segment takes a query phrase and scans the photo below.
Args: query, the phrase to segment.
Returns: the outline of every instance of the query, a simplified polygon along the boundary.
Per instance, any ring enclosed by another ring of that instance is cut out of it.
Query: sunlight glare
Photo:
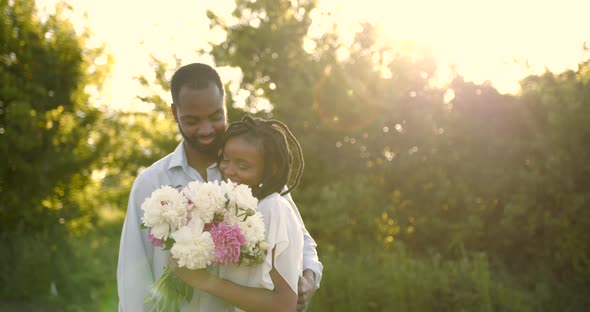
[[[390,40],[412,40],[423,46],[431,46],[438,57],[439,66],[454,67],[466,80],[481,83],[489,79],[500,92],[514,93],[518,91],[518,80],[529,74],[542,73],[546,68],[560,71],[566,68],[576,69],[578,63],[589,57],[582,52],[583,41],[590,41],[590,34],[587,30],[587,12],[590,12],[590,1],[566,0],[557,3],[528,0],[514,1],[509,0],[487,1],[460,0],[438,1],[433,0],[403,1],[390,1],[366,0],[361,2],[352,0],[331,0],[332,4],[339,8],[339,19],[343,21],[364,20],[380,25],[382,34]],[[450,70],[446,75],[454,75]]]
[[[319,0],[316,9],[309,13],[313,21],[304,42],[306,51],[313,55],[316,45],[312,40],[335,30],[341,35],[345,46],[353,40],[356,32],[360,30],[359,21],[380,25],[382,36],[395,42],[412,41],[419,46],[430,47],[437,57],[437,73],[429,79],[429,84],[440,87],[458,72],[465,80],[480,83],[488,80],[501,92],[518,93],[518,80],[530,74],[541,74],[546,68],[552,71],[561,71],[567,68],[576,69],[578,63],[589,57],[582,49],[584,41],[590,42],[590,34],[587,30],[587,14],[590,10],[590,1],[574,0],[551,1],[511,0],[484,1],[480,0],[418,0],[414,1],[400,0],[381,1],[377,0]],[[141,75],[154,77],[149,65],[151,54],[173,66],[175,55],[185,64],[198,61],[213,65],[213,58],[209,55],[200,56],[195,52],[199,49],[210,50],[209,42],[220,43],[227,39],[222,29],[210,30],[206,14],[208,8],[231,26],[239,22],[231,14],[237,5],[232,0],[174,1],[169,3],[134,0],[123,1],[107,0],[102,1],[66,0],[74,9],[67,16],[79,32],[88,25],[92,33],[89,44],[95,46],[105,43],[107,52],[113,55],[115,62],[98,101],[118,109],[138,109],[142,103],[135,97],[145,92],[134,78]],[[52,13],[58,0],[36,0],[42,14]],[[241,73],[232,71],[233,77],[222,74],[222,79],[240,85]],[[350,56],[350,50],[338,51],[338,59],[343,60]],[[384,78],[396,74],[379,69]],[[236,86],[229,88],[237,94]]]

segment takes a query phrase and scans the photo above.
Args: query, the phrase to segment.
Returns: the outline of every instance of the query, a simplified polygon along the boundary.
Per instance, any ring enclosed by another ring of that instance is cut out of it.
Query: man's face
[[[195,90],[187,86],[181,87],[178,98],[178,103],[174,103],[172,108],[173,114],[183,138],[190,148],[200,152],[217,153],[218,148],[227,125],[225,108],[220,91],[215,84],[210,84],[208,88],[199,90]]]

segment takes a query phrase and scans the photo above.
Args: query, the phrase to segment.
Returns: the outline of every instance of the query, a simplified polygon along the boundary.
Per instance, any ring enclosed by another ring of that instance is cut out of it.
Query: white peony
[[[229,204],[227,209],[225,210],[223,215],[224,217],[223,222],[224,222],[228,225],[234,225],[242,221],[244,216],[240,217],[237,215],[241,212],[236,209],[235,205]]]
[[[154,237],[158,239],[166,240],[170,232],[175,231],[186,224],[187,220],[188,206],[188,202],[186,198],[174,188],[169,186],[163,186],[153,192],[150,197],[145,199],[141,206],[144,213],[142,221],[145,226],[151,228],[151,232]]]
[[[204,222],[199,218],[193,218],[187,223],[187,227],[191,228],[191,231],[198,233],[202,232],[204,228]]]
[[[263,251],[267,251],[270,246],[266,241],[264,241],[259,244],[259,247],[262,252]]]
[[[173,258],[177,260],[179,267],[185,267],[191,269],[200,269],[205,268],[213,262],[214,256],[215,245],[209,232],[204,232],[196,230],[197,227],[185,226],[170,234],[175,241],[175,242],[170,251]]]
[[[243,221],[245,217],[256,212],[258,201],[252,194],[251,189],[246,185],[239,185],[231,181],[226,182],[222,182],[221,186],[225,193],[228,200],[226,209],[224,213],[224,221],[229,225],[233,225]]]
[[[155,238],[160,239],[164,241],[168,238],[170,231],[170,225],[165,223],[163,223],[154,226],[150,228],[150,232],[154,237]]]
[[[204,183],[196,181],[192,181],[183,190],[184,195],[192,202],[193,211],[191,213],[191,217],[199,217],[206,223],[212,222],[215,213],[222,213],[225,208],[225,205],[227,201],[225,194],[218,183],[211,182]]]
[[[245,249],[250,253],[258,242],[265,240],[265,226],[262,214],[258,212],[253,215],[248,217],[245,221],[236,223],[240,230],[246,239]]]
[[[219,184],[221,189],[224,194],[227,194],[233,191],[233,190],[238,184],[230,180],[226,180],[228,181],[221,181]]]
[[[227,193],[227,195],[230,204],[234,204],[243,209],[251,209],[256,210],[258,202],[257,198],[252,195],[252,191],[249,186],[245,185],[246,184],[235,185],[235,187],[231,191]]]

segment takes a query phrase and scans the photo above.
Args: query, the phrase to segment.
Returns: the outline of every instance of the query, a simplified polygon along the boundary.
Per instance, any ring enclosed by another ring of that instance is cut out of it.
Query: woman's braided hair
[[[277,120],[267,120],[246,115],[239,121],[231,123],[227,129],[222,140],[219,155],[219,162],[223,157],[223,149],[227,141],[231,138],[239,136],[254,144],[258,144],[262,147],[262,151],[265,162],[263,177],[261,185],[252,187],[253,195],[259,199],[261,199],[275,192],[285,195],[295,189],[299,184],[302,174],[304,166],[303,155],[300,144],[285,124]],[[288,184],[291,174],[291,170],[294,162],[294,157],[289,148],[290,143],[296,148],[296,157],[299,163],[293,184],[283,191],[284,187]]]

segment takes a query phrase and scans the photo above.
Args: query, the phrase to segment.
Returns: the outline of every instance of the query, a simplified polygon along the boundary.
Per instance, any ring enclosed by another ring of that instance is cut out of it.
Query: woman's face
[[[257,144],[248,141],[241,136],[231,137],[225,144],[222,153],[222,159],[220,163],[220,171],[225,178],[239,184],[245,184],[254,189],[260,184],[263,178],[264,170],[264,158],[261,147]]]

